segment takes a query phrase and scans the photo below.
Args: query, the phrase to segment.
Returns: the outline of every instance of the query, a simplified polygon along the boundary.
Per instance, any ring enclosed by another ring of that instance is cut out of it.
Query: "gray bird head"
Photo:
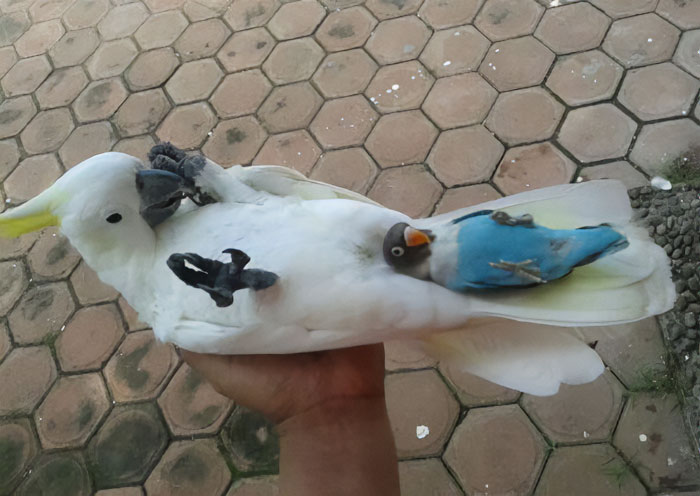
[[[415,276],[428,277],[425,273],[426,263],[430,255],[430,244],[435,238],[431,231],[425,230],[420,230],[413,228],[406,223],[398,223],[391,228],[387,233],[384,240],[383,251],[385,261],[391,266],[402,272],[405,272]]]

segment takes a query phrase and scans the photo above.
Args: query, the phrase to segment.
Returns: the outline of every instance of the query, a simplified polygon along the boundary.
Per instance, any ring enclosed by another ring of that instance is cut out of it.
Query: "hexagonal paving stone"
[[[385,368],[389,371],[402,371],[423,369],[436,366],[438,362],[423,350],[421,344],[415,341],[403,340],[384,342],[385,350]]]
[[[34,22],[40,22],[61,17],[61,16],[73,2],[73,0],[41,0],[36,2],[30,7],[29,12]]]
[[[93,496],[144,496],[143,488],[140,486],[132,486],[130,487],[125,487],[110,489],[106,489],[98,491]]]
[[[431,35],[429,30],[421,20],[414,16],[408,16],[381,22],[372,33],[364,48],[381,64],[390,64],[410,60],[418,57]]]
[[[274,38],[263,28],[258,28],[236,33],[224,44],[217,54],[217,58],[228,72],[234,72],[246,69],[260,66],[270,53],[275,45]]]
[[[520,396],[520,392],[496,384],[461,370],[457,367],[443,364],[440,364],[440,370],[447,380],[453,387],[461,404],[468,407],[477,407],[507,404],[516,402]]]
[[[656,11],[658,13],[682,29],[692,29],[700,27],[700,7],[693,2],[670,0],[660,0],[658,7]]]
[[[512,194],[533,189],[570,182],[576,170],[576,165],[558,149],[548,142],[509,149],[503,158],[494,176],[494,183],[506,194]]]
[[[116,141],[116,137],[111,125],[107,122],[98,122],[77,127],[68,138],[59,151],[59,155],[65,167],[70,168],[97,154],[110,151]]]
[[[622,157],[626,154],[637,127],[635,122],[611,104],[601,104],[571,111],[566,118],[559,134],[559,142],[582,162],[594,162],[600,160]]]
[[[696,77],[700,77],[700,30],[696,30],[683,33],[679,44],[673,59],[673,62],[687,71]]]
[[[213,161],[223,166],[239,164],[247,164],[251,162],[268,135],[254,116],[247,116],[239,118],[220,122],[214,129],[211,136],[202,149],[203,153]]]
[[[438,79],[432,88],[422,107],[425,113],[439,126],[444,129],[481,123],[487,115],[498,94],[480,75],[473,73]]]
[[[39,55],[45,52],[58,41],[65,32],[60,20],[50,20],[50,21],[34,24],[14,43],[15,47],[20,57],[30,57]]]
[[[126,137],[153,132],[168,112],[170,109],[170,103],[160,88],[137,93],[131,94],[117,112],[114,118],[114,123],[119,131],[120,135]]]
[[[41,85],[36,91],[35,95],[41,109],[49,109],[69,105],[80,93],[88,83],[88,79],[83,68],[78,66],[55,70]]]
[[[555,58],[554,54],[546,47],[532,36],[504,41],[492,45],[478,71],[501,92],[513,90],[540,84],[544,79]]]
[[[146,4],[150,11],[156,13],[169,10],[182,8],[186,0],[144,0],[145,5]],[[216,3],[214,0],[212,3]]]
[[[578,175],[584,181],[603,179],[614,179],[623,182],[628,189],[649,185],[649,180],[629,163],[625,161],[618,162],[583,168]]]
[[[533,0],[493,0],[486,3],[475,20],[475,26],[492,41],[500,41],[530,34],[534,31],[545,9]]]
[[[404,63],[387,66],[380,68],[367,88],[365,94],[381,113],[385,113],[419,108],[435,80],[426,69],[417,61],[409,61]]]
[[[17,419],[0,423],[0,448],[3,454],[3,463],[0,467],[0,491],[4,494],[12,494],[12,490],[17,483],[21,480],[23,475],[37,452],[37,442],[27,419]]]
[[[416,12],[420,7],[422,3],[422,0],[407,0],[400,2],[394,2],[387,0],[367,0],[365,5],[374,15],[376,17],[381,20],[402,16]]]
[[[114,399],[119,402],[153,399],[160,393],[169,379],[178,363],[178,357],[172,345],[156,341],[152,331],[148,330],[129,334],[107,364],[104,371],[107,383]]]
[[[651,12],[654,10],[659,0],[590,0],[591,3],[603,11],[609,16],[613,18],[619,18]]]
[[[399,470],[400,486],[401,495],[406,496],[423,496],[429,494],[438,494],[444,496],[460,496],[463,494],[444,466],[439,459],[435,458],[411,461],[401,461],[398,466]]]
[[[25,293],[19,303],[10,314],[8,319],[10,328],[15,342],[19,344],[32,344],[55,338],[57,333],[62,329],[69,316],[74,312],[75,305],[66,283],[62,281],[43,285],[34,286]]]
[[[18,165],[20,154],[15,140],[5,140],[0,142],[0,180],[2,180],[8,176],[14,169]]]
[[[286,40],[312,34],[316,28],[324,18],[326,13],[325,8],[315,0],[300,0],[300,1],[284,4],[273,16],[267,24],[267,27],[273,35],[279,40]]]
[[[292,168],[306,175],[308,175],[321,154],[321,150],[313,139],[306,130],[301,130],[270,136],[267,140],[255,158],[252,164],[275,165],[281,165]]]
[[[29,28],[30,24],[28,16],[23,12],[13,12],[11,13],[0,16],[0,29],[2,33],[0,36],[0,46],[4,46],[12,44],[15,41]]]
[[[279,438],[274,426],[259,413],[237,405],[233,413],[222,429],[221,438],[226,449],[230,454],[237,469],[244,472],[277,472],[279,461]]]
[[[80,255],[70,244],[67,238],[61,234],[57,228],[51,227],[42,230],[39,238],[30,251],[27,258],[32,272],[34,280],[53,280],[67,277],[70,273],[77,265],[80,260]]]
[[[101,79],[116,76],[122,73],[134,59],[138,53],[136,45],[128,38],[102,43],[88,60],[86,66],[88,72],[93,79]]]
[[[56,354],[63,371],[79,371],[96,370],[102,367],[112,353],[123,336],[123,325],[116,308],[113,304],[82,308],[74,315],[56,341]]]
[[[80,95],[73,104],[72,107],[78,120],[83,123],[93,121],[105,119],[111,116],[127,97],[128,92],[119,78],[112,78],[91,83]]]
[[[700,140],[700,127],[688,118],[646,125],[642,129],[630,154],[630,160],[650,175],[655,175],[663,170],[666,165],[690,152]]]
[[[378,68],[377,64],[361,49],[355,49],[328,55],[319,67],[313,77],[314,82],[324,96],[328,98],[347,96],[364,91]]]
[[[70,281],[79,302],[83,305],[88,305],[116,300],[118,296],[118,292],[112,287],[107,285],[100,280],[96,272],[92,269],[83,261],[71,276]]]
[[[133,91],[137,91],[157,87],[163,84],[172,74],[178,66],[180,62],[173,49],[168,47],[141,53],[127,70],[125,74],[125,79],[129,87]]]
[[[231,400],[217,393],[211,385],[185,363],[183,363],[158,399],[158,403],[172,433],[176,436],[189,436],[199,434],[211,434],[217,432],[231,410],[232,404]]]
[[[9,69],[15,64],[18,59],[18,57],[13,47],[4,47],[0,49],[0,77],[6,74]]]
[[[310,176],[313,179],[335,185],[365,194],[378,172],[377,166],[363,148],[359,147],[327,152],[322,155]]]
[[[3,400],[0,406],[0,415],[30,414],[54,381],[57,375],[55,363],[47,346],[14,348],[0,365],[0,394]]]
[[[26,285],[26,277],[22,267],[22,263],[11,259],[26,254],[39,235],[36,231],[24,235],[18,238],[0,238],[0,260],[9,260],[9,264],[0,264],[0,272],[4,279],[0,279],[6,283],[0,287],[0,315],[4,315],[9,308],[14,304]],[[11,290],[8,288],[15,288]]]
[[[345,50],[362,46],[369,37],[377,23],[376,19],[363,7],[359,6],[333,12],[328,15],[316,32],[315,36],[318,41],[327,51],[332,52]]]
[[[230,32],[227,26],[220,19],[209,19],[189,25],[174,45],[175,50],[180,54],[180,58],[185,62],[201,58],[214,56],[219,49],[229,36]]]
[[[139,315],[129,304],[123,297],[119,297],[118,304],[127,325],[127,331],[130,332],[147,329],[148,325],[144,323],[139,321]]]
[[[227,496],[279,496],[278,476],[267,476],[265,477],[250,477],[234,481],[226,495]]]
[[[224,15],[224,19],[231,27],[235,31],[239,31],[260,26],[266,24],[278,8],[280,4],[278,0],[241,0],[233,2]]]
[[[22,96],[17,98],[7,99],[0,104],[0,138],[4,138],[18,134],[37,112],[36,108],[30,96]]]
[[[86,60],[95,50],[99,44],[99,39],[95,30],[90,28],[80,30],[67,32],[49,51],[49,55],[53,63],[55,68],[65,67],[80,64]]]
[[[145,6],[139,2],[113,7],[99,23],[97,27],[100,34],[104,40],[109,40],[126,37],[134,33],[149,15]]]
[[[644,121],[687,115],[700,87],[700,83],[693,77],[669,62],[657,65],[628,71],[618,96],[619,102]]]
[[[5,191],[9,197],[14,201],[26,201],[36,196],[46,189],[62,175],[62,170],[58,161],[53,154],[47,155],[34,156],[24,159],[7,178],[4,183]]]
[[[646,14],[620,20],[613,23],[602,46],[606,52],[627,68],[661,62],[668,60],[672,57],[680,35],[679,30],[655,14]]]
[[[274,83],[281,84],[296,82],[310,78],[313,74],[323,58],[324,53],[322,48],[310,37],[283,42],[276,45],[272,52],[263,65],[262,68],[265,73]]]
[[[40,112],[27,126],[20,135],[22,144],[27,152],[31,154],[36,154],[56,151],[70,134],[74,127],[73,121],[70,112],[65,108],[59,108]]]
[[[700,468],[694,456],[684,425],[680,408],[675,394],[656,396],[649,394],[639,394],[631,397],[624,410],[614,437],[613,442],[628,459],[632,460],[637,472],[646,483],[653,488],[664,487],[677,487],[700,483]]]
[[[369,152],[381,167],[389,167],[422,162],[427,155],[438,134],[437,130],[420,111],[411,111],[382,116],[368,138],[365,145]]]
[[[558,59],[545,84],[556,94],[569,105],[576,106],[608,99],[613,96],[622,78],[624,69],[605,54],[597,50],[579,53]]]
[[[170,45],[180,36],[187,26],[188,22],[184,15],[178,11],[174,10],[160,13],[151,16],[139,27],[134,36],[141,49],[146,50],[164,47]]]
[[[21,296],[27,285],[26,275],[24,265],[21,261],[15,260],[10,260],[5,262],[0,263],[0,273],[3,277],[0,283],[0,309],[0,315],[5,315],[14,305]]]
[[[541,88],[529,88],[511,92],[503,93],[499,96],[486,121],[485,125],[507,144],[512,145],[549,139],[554,133],[564,113],[565,107],[558,102],[545,90]]]
[[[258,117],[269,132],[274,133],[289,131],[306,127],[311,121],[323,103],[323,99],[309,83],[303,82],[279,87],[275,87],[258,111]]]
[[[42,55],[34,57],[23,59],[16,63],[2,79],[2,89],[8,97],[16,96],[30,93],[37,89],[42,82],[47,78],[51,71],[51,66],[46,56]]]
[[[9,331],[6,324],[2,323],[0,326],[0,361],[2,361],[12,348],[12,344]]]
[[[478,184],[464,187],[452,188],[446,191],[436,208],[435,215],[446,213],[459,209],[498,199],[502,196],[501,194],[488,184]]]
[[[91,477],[81,454],[74,452],[62,452],[53,454],[45,454],[34,463],[30,474],[17,489],[16,496],[31,496],[39,494],[54,494],[58,496],[88,496],[92,494]]]
[[[155,133],[161,141],[169,141],[179,148],[188,149],[200,146],[216,123],[216,117],[208,105],[203,102],[200,102],[188,105],[180,106],[173,109],[163,121]]]
[[[587,3],[583,2],[548,10],[544,15],[534,35],[543,42],[557,54],[564,54],[597,48],[601,43],[607,31],[611,21],[608,17]]]
[[[109,0],[78,0],[64,13],[63,20],[66,26],[71,30],[76,30],[96,25],[107,13],[110,8]]]
[[[556,496],[565,494],[569,495],[580,494],[582,490],[587,494],[593,494],[603,496],[616,496],[622,494],[632,496],[642,496],[648,493],[631,470],[610,445],[606,444],[597,444],[589,446],[579,446],[558,448],[553,451],[543,473],[535,494],[539,496]]]
[[[164,88],[176,105],[207,99],[212,93],[223,77],[223,73],[217,64],[213,59],[203,59],[185,63],[179,67],[166,84]]]
[[[105,386],[99,373],[70,376],[65,376],[58,379],[36,412],[34,416],[40,441],[44,449],[82,447],[96,429],[99,423],[109,410],[110,404]]]
[[[390,374],[385,380],[387,408],[399,458],[411,458],[435,455],[439,454],[457,420],[459,405],[434,370]]]
[[[463,24],[470,23],[476,15],[485,0],[465,0],[457,2],[453,2],[441,0],[426,0],[423,4],[419,11],[419,15],[427,24],[435,29],[441,29]]]
[[[201,439],[193,441],[183,441],[175,442],[170,445],[157,465],[146,481],[145,488],[148,494],[155,495],[189,496],[196,493],[218,495],[224,491],[230,482],[231,474],[213,439]]]
[[[455,431],[443,457],[467,492],[474,493],[487,491],[497,494],[527,494],[532,490],[545,458],[545,444],[540,435],[517,405],[509,405],[471,410]]]
[[[119,406],[114,408],[89,445],[87,455],[92,467],[96,486],[100,488],[139,482],[145,477],[160,458],[168,442],[168,435],[153,404],[148,403],[130,406]]]
[[[261,71],[255,69],[248,71],[231,74],[225,77],[211,97],[210,102],[220,117],[237,117],[255,112],[272,88],[271,84]]]
[[[144,163],[148,163],[149,161],[147,156],[149,151],[156,143],[150,135],[137,136],[139,137],[123,139],[114,145],[113,150],[119,152],[128,154],[138,158]]]
[[[424,217],[429,215],[437,201],[443,193],[443,189],[439,182],[429,173],[423,165],[414,165],[404,167],[394,168],[381,172],[367,196],[389,208],[400,211],[412,217]]]
[[[357,95],[349,97],[327,101],[320,110],[310,126],[310,130],[324,148],[330,149],[362,144],[379,116],[362,96]]]
[[[453,28],[435,32],[420,56],[420,61],[428,67],[437,77],[441,77],[476,70],[489,48],[489,41],[472,26],[461,26]]]
[[[563,385],[555,396],[540,397],[524,394],[521,403],[523,408],[544,434],[555,443],[588,443],[604,441],[610,437],[618,419],[622,406],[624,389],[609,370],[591,383],[575,386]]]
[[[493,172],[504,151],[503,145],[493,137],[491,133],[482,126],[473,126],[443,132],[438,139],[429,156],[427,162],[440,180],[449,187],[467,183],[476,183],[488,180]]]

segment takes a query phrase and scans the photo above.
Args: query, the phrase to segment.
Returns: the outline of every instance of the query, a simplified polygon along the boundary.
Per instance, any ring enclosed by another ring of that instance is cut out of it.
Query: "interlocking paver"
[[[136,137],[124,139],[115,144],[113,148],[113,151],[129,154],[138,158],[144,163],[148,162],[147,154],[156,143],[150,135],[145,135]]]
[[[364,91],[377,70],[378,66],[370,56],[362,49],[354,49],[328,55],[320,65],[313,77],[313,81],[323,95],[328,98],[347,96]]]
[[[39,238],[30,251],[27,258],[34,280],[55,280],[67,277],[70,273],[77,265],[80,259],[80,255],[70,244],[66,237],[61,234],[56,227],[50,227],[42,230]]]
[[[14,348],[0,365],[0,394],[4,400],[0,404],[0,415],[6,415],[29,414],[39,402],[56,378],[57,374],[55,364],[48,346]]]
[[[4,315],[20,295],[22,291],[26,286],[26,278],[21,261],[11,259],[25,255],[40,235],[36,232],[19,238],[4,238],[0,239],[0,260],[6,260],[10,263],[0,264],[0,269],[5,274],[2,280],[5,284],[0,287],[0,315]],[[16,295],[11,291],[8,292],[8,288],[19,288]],[[7,199],[11,199],[8,195]],[[7,275],[9,270],[11,273]],[[11,272],[9,267],[12,267]]]
[[[90,124],[83,125],[76,128],[61,147],[59,151],[59,155],[65,168],[70,168],[91,157],[97,154],[106,152],[111,150],[116,141],[116,137],[113,128],[108,122],[98,122]]]
[[[62,172],[60,165],[54,154],[28,157],[21,162],[7,178],[4,183],[6,194],[14,201],[25,201],[30,199],[49,187],[53,182],[61,176]]]
[[[484,0],[467,0],[457,1],[435,0],[425,0],[419,11],[420,17],[429,25],[435,29],[442,29],[471,22],[484,2]]]
[[[115,114],[113,121],[119,131],[120,135],[126,137],[153,132],[171,108],[170,103],[162,90],[160,88],[131,94]]]
[[[74,0],[39,0],[30,7],[29,12],[34,22],[40,22],[60,17],[67,9],[72,4]]]
[[[101,44],[88,60],[86,66],[91,78],[95,80],[116,76],[122,73],[136,56],[138,52],[136,45],[129,38],[125,38],[108,42]]]
[[[607,31],[611,21],[607,16],[586,2],[580,2],[574,4],[548,10],[544,15],[535,33],[536,37],[542,41],[557,54],[564,54],[597,48],[602,41]]]
[[[520,392],[498,385],[459,369],[459,367],[452,365],[440,364],[440,370],[446,379],[454,389],[461,404],[468,407],[477,407],[515,403],[520,396]],[[489,185],[491,192],[488,199],[495,199],[501,196],[497,193]],[[470,188],[477,188],[485,185],[477,185]],[[452,189],[447,191],[449,192],[458,190]]]
[[[442,129],[447,129],[481,123],[487,115],[498,95],[497,91],[478,74],[471,73],[437,79],[422,106],[423,111]]]
[[[141,48],[145,50],[164,47],[170,45],[180,36],[187,26],[188,22],[184,15],[177,10],[173,10],[156,14],[148,18],[138,29],[134,34],[134,38]]]
[[[377,24],[377,20],[364,8],[360,6],[356,6],[343,10],[331,12],[326,18],[317,30],[315,36],[319,43],[328,51],[332,52],[345,50],[362,46],[368,39],[372,31]]]
[[[8,321],[14,341],[19,344],[37,344],[46,339],[55,338],[75,309],[75,304],[66,283],[61,281],[44,285],[34,286],[25,292],[18,304],[8,316]]]
[[[672,25],[655,14],[650,13],[623,19],[614,22],[609,30],[602,47],[610,55],[627,68],[651,64],[665,61],[671,59],[675,50],[681,32]]]
[[[276,476],[272,477],[269,476],[265,477],[252,477],[241,479],[234,481],[226,495],[227,496],[279,496],[279,487]]]
[[[385,113],[415,109],[421,105],[434,82],[432,75],[418,61],[410,61],[380,68],[365,91],[365,94],[380,112]]]
[[[30,93],[36,90],[39,86],[48,76],[51,72],[51,66],[46,56],[42,55],[34,57],[22,59],[13,66],[2,79],[2,88],[7,97],[11,97]]]
[[[683,0],[660,0],[656,12],[675,24],[680,28],[685,29],[692,29],[700,27],[700,6],[695,2]]]
[[[501,92],[518,89],[539,84],[543,81],[556,56],[548,48],[532,36],[521,38],[503,41],[492,45],[479,68],[479,72]]]
[[[95,26],[107,13],[110,7],[109,0],[77,0],[65,13],[62,18],[66,26],[71,30],[75,30]]]
[[[224,426],[221,430],[221,439],[226,450],[231,457],[236,468],[241,471],[248,472],[277,472],[279,463],[279,440],[278,435],[272,424],[264,417],[260,413],[238,406],[234,411]]]
[[[30,96],[22,96],[17,98],[7,99],[0,104],[0,138],[6,138],[18,134],[31,119],[36,114],[37,110]]]
[[[44,449],[82,447],[89,437],[96,429],[98,424],[107,413],[110,406],[106,388],[99,373],[77,375],[60,377],[55,383],[33,416],[41,444]]]
[[[260,66],[270,53],[274,47],[274,40],[270,34],[263,28],[258,28],[235,33],[222,47],[217,54],[217,58],[228,72],[234,72]]]
[[[370,198],[389,208],[400,211],[412,217],[425,217],[429,215],[435,204],[443,193],[443,189],[439,182],[429,173],[423,165],[414,165],[389,169],[381,172],[368,194]]]
[[[133,486],[129,487],[125,487],[110,489],[106,489],[95,492],[95,496],[144,496],[143,488],[140,486]]]
[[[550,143],[545,143],[528,145],[509,149],[502,159],[494,176],[494,183],[506,194],[512,194],[533,189],[570,182],[576,170],[576,165],[560,150]]]
[[[509,145],[514,145],[548,139],[553,135],[566,109],[545,90],[541,88],[529,88],[512,92],[502,93],[497,99],[485,123],[486,127],[492,131],[504,142]]]
[[[259,69],[236,73],[226,76],[210,98],[210,102],[221,118],[237,117],[255,112],[271,90],[272,85]]]
[[[326,14],[324,7],[315,0],[301,0],[296,2],[286,3],[280,7],[267,24],[268,30],[279,40],[286,40],[311,35],[324,18]]]
[[[179,53],[181,60],[185,62],[201,58],[214,56],[221,46],[226,40],[230,33],[229,29],[220,19],[209,19],[189,25],[174,45],[175,50]]]
[[[97,28],[100,34],[104,40],[110,40],[131,36],[148,17],[148,10],[141,2],[136,2],[117,6],[108,12],[106,16],[98,23]]]
[[[144,323],[139,321],[139,317],[137,312],[133,309],[123,297],[120,297],[118,301],[118,305],[121,310],[127,325],[127,331],[130,332],[142,330],[147,329],[148,325]]]
[[[105,119],[111,116],[127,98],[128,92],[119,77],[92,82],[79,96],[72,105],[72,107],[79,122],[83,123]]]
[[[625,161],[620,161],[607,164],[582,168],[578,176],[584,181],[600,179],[614,179],[622,181],[628,189],[649,185],[649,181],[642,173],[635,169],[632,165]]]
[[[205,155],[217,163],[224,166],[250,163],[268,136],[265,130],[254,116],[246,116],[235,119],[220,122],[212,131],[210,136],[202,150]]]
[[[3,465],[0,471],[2,475],[2,479],[0,479],[0,491],[6,494],[11,494],[14,487],[22,478],[32,459],[36,456],[38,449],[38,445],[29,422],[26,418],[13,420],[3,421],[0,425],[0,446],[3,446]]]
[[[20,57],[30,57],[42,54],[57,42],[66,31],[59,20],[52,20],[32,25],[14,44],[16,50]]]
[[[621,18],[651,12],[655,9],[658,3],[658,0],[589,0],[592,4],[602,10],[609,16],[613,18]]]
[[[366,193],[370,185],[377,175],[378,171],[376,164],[362,147],[331,151],[324,153],[311,173],[310,178],[362,193]]]
[[[129,87],[132,91],[136,91],[153,88],[161,85],[171,76],[180,63],[178,58],[172,48],[168,47],[140,53],[133,63],[127,70],[125,74],[125,79]]]
[[[272,164],[281,165],[292,168],[306,175],[310,173],[321,154],[321,150],[313,139],[306,130],[302,130],[279,134],[268,137],[265,143],[262,147],[253,161],[254,164],[268,165]]]
[[[188,62],[180,66],[168,81],[165,86],[165,90],[176,105],[207,99],[212,93],[223,77],[223,73],[213,58],[205,59]]]
[[[29,28],[30,22],[27,14],[21,11],[17,11],[0,16],[0,46],[4,46],[12,44],[15,41]]]
[[[275,133],[289,131],[306,127],[311,121],[323,103],[323,99],[309,83],[302,82],[279,87],[275,87],[257,112],[260,120],[270,133]]]
[[[572,106],[577,106],[609,99],[615,93],[624,73],[624,69],[612,59],[599,50],[583,52],[560,58],[556,63],[546,82],[547,87],[568,104]]]
[[[477,125],[470,127],[450,130],[444,132],[440,135],[427,160],[429,165],[439,179],[448,187],[466,184],[483,182],[489,179],[502,156],[505,148],[485,127]]]
[[[673,62],[687,71],[695,77],[700,77],[700,30],[683,32],[676,52],[673,58]]]
[[[535,29],[545,9],[533,0],[489,0],[479,13],[474,23],[476,27],[492,41],[499,41],[531,34]]]
[[[19,162],[20,155],[16,140],[4,140],[0,142],[0,180],[4,179],[12,172]]]
[[[92,28],[86,28],[81,30],[68,32],[49,50],[48,54],[56,68],[72,66],[83,63],[95,50],[99,44],[99,40],[97,32]]]
[[[310,36],[298,39],[286,41],[277,44],[265,62],[261,67],[274,84],[284,84],[296,82],[308,79],[312,76],[324,56],[323,50]]]
[[[446,191],[436,208],[435,213],[437,215],[453,211],[462,208],[475,205],[500,198],[502,195],[489,184],[479,184],[475,185],[452,188]],[[472,386],[466,389],[473,390]]]
[[[362,144],[371,130],[378,117],[377,113],[361,95],[327,101],[320,110],[310,126],[310,130],[325,149],[331,149]]]
[[[194,148],[200,146],[216,123],[215,115],[207,104],[203,102],[196,103],[177,107],[168,114],[156,131],[158,138],[163,141],[170,141],[176,146],[185,149]]]
[[[411,370],[423,369],[437,365],[437,360],[433,358],[422,349],[420,344],[414,341],[402,340],[384,342],[385,350],[385,367],[388,371]]]
[[[12,46],[0,48],[0,77],[4,76],[16,62],[18,59],[18,55]]]
[[[436,76],[441,77],[477,70],[488,49],[490,44],[488,40],[472,26],[462,26],[434,32],[420,57],[420,61],[428,67]]]
[[[0,363],[9,352],[12,347],[9,331],[6,324],[2,323],[4,324],[0,324]]]
[[[34,118],[25,128],[20,135],[20,139],[26,151],[30,154],[37,154],[55,151],[59,148],[74,128],[73,120],[69,111],[66,107],[39,112]]]
[[[226,463],[217,449],[215,439],[200,439],[189,441],[176,441],[170,445],[157,465],[146,481],[144,486],[149,495],[171,496],[188,496],[195,493],[221,495],[231,481],[231,474]]]
[[[642,129],[629,156],[630,160],[636,165],[642,168],[647,174],[654,175],[662,172],[665,167],[675,160],[679,159],[683,160],[684,155],[691,152],[700,140],[700,126],[689,119],[679,119],[658,123],[645,125]]]
[[[559,142],[582,162],[590,162],[621,157],[626,154],[637,127],[635,122],[612,104],[605,103],[598,105],[577,109],[570,112],[566,118],[559,134]]]
[[[457,428],[448,445],[444,455],[445,460],[468,493],[527,494],[532,490],[539,472],[545,460],[545,443],[541,436],[522,411],[516,404],[507,406],[482,408],[469,411],[466,417]]]
[[[438,494],[442,496],[460,496],[463,494],[444,466],[438,458],[432,458],[421,460],[410,460],[399,462],[399,467],[400,488],[402,496],[423,496],[429,494]]]
[[[151,12],[157,13],[159,12],[182,8],[186,0],[143,0]]]
[[[70,105],[80,93],[88,85],[88,79],[83,68],[78,66],[55,70],[41,85],[36,91],[35,95],[41,109],[47,109]]]
[[[365,46],[366,50],[381,64],[389,64],[406,61],[417,58],[430,38],[431,32],[417,16],[407,16],[396,19],[381,22],[372,33]]]
[[[279,0],[237,0],[230,5],[223,18],[231,27],[235,31],[239,31],[264,25],[269,21],[272,16],[280,6]]]
[[[69,278],[79,302],[83,305],[89,305],[117,300],[118,293],[116,290],[102,282],[95,271],[89,267],[86,263],[82,262]]]
[[[438,134],[437,128],[419,111],[409,111],[387,115],[381,117],[366,141],[365,146],[377,162],[380,167],[393,167],[401,165],[423,162]]]
[[[424,0],[407,0],[399,2],[395,2],[388,0],[366,0],[365,5],[374,15],[376,17],[381,20],[402,16],[416,12],[420,7]]]
[[[91,476],[81,454],[77,452],[61,452],[52,454],[45,454],[38,458],[27,477],[18,488],[15,494],[19,496],[29,496],[54,492],[61,495],[82,496],[90,496],[92,492]]]

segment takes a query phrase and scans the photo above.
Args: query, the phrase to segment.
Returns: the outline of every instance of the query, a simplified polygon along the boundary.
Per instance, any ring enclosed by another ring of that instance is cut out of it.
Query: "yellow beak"
[[[51,187],[38,196],[15,208],[0,214],[0,237],[12,238],[41,229],[45,227],[60,225],[60,220],[53,212],[53,208],[56,204],[56,196]]]

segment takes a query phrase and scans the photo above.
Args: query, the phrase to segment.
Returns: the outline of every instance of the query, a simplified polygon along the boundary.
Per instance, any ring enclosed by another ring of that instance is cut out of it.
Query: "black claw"
[[[176,147],[169,142],[165,142],[156,145],[152,147],[148,154],[148,158],[151,163],[155,161],[158,156],[164,156],[169,158],[173,160],[177,163],[181,162],[186,157],[186,153],[182,150]]]
[[[520,226],[530,228],[534,228],[535,226],[533,217],[529,214],[525,214],[518,217],[511,216],[505,212],[501,211],[496,211],[491,214],[491,219],[498,223],[498,224],[510,226]]]
[[[230,306],[233,302],[233,293],[238,290],[248,288],[258,291],[270,287],[278,280],[278,276],[274,273],[258,269],[243,269],[251,259],[244,252],[234,249],[228,249],[223,252],[231,255],[232,262],[227,263],[205,258],[193,253],[182,254],[178,253],[172,254],[167,261],[168,267],[174,272],[176,276],[188,285],[206,291],[219,307]],[[195,269],[187,267],[186,262],[195,267]]]

